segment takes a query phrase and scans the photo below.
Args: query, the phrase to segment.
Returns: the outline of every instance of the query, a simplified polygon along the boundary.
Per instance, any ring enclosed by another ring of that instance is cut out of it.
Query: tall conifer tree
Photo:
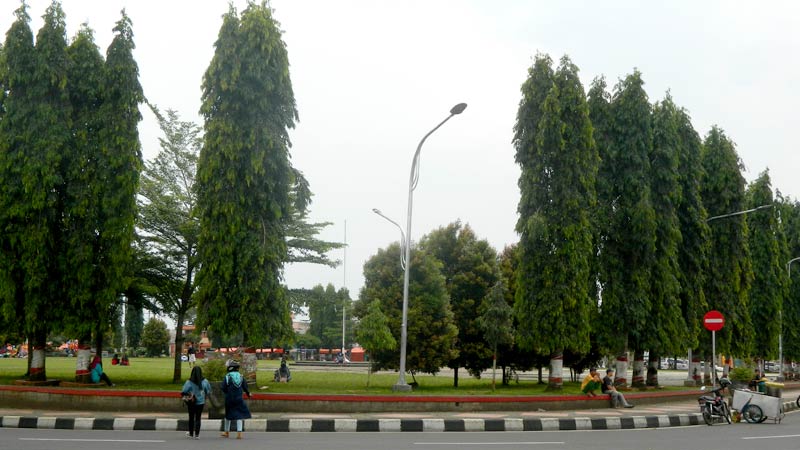
[[[800,256],[800,202],[782,196],[778,193],[777,197],[782,226],[786,236],[786,246],[785,263],[788,264],[787,271],[787,294],[783,306],[782,322],[785,324],[800,323],[800,261],[788,262]],[[798,327],[784,326],[782,330],[783,334],[784,356],[785,360],[800,360],[800,331]]]
[[[778,240],[786,239],[779,225],[779,215],[774,208],[747,213],[748,237],[754,278],[749,297],[750,314],[753,326],[758,331],[755,335],[753,354],[760,360],[778,358],[779,337],[781,333],[782,308],[786,294],[786,283],[785,254],[782,250],[786,243]],[[766,170],[747,188],[747,208],[751,209],[764,205],[772,205],[774,201],[769,174]]]
[[[616,85],[610,106],[610,124],[600,171],[602,179],[598,184],[603,187],[602,209],[601,217],[608,222],[602,237],[601,266],[602,297],[601,316],[604,326],[597,331],[603,344],[617,353],[616,379],[619,384],[627,384],[627,352],[630,347],[635,351],[634,384],[644,383],[644,371],[642,358],[646,336],[650,331],[646,325],[650,314],[651,276],[655,252],[655,217],[651,199],[649,180],[652,139],[651,110],[640,73],[636,71]]]
[[[733,143],[720,128],[714,126],[705,138],[702,159],[705,175],[701,184],[702,188],[701,195],[709,216],[709,224],[711,231],[711,244],[709,254],[709,268],[704,289],[708,303],[709,309],[720,311],[726,319],[726,326],[716,333],[716,350],[722,354],[751,355],[754,332],[750,316],[749,293],[753,277],[748,241],[746,217],[739,215],[715,219],[715,217],[745,210],[745,180],[741,172],[743,168]],[[702,333],[702,346],[707,356],[705,360],[710,361],[711,345],[709,333]]]
[[[682,313],[687,329],[687,345],[691,350],[698,347],[700,333],[705,332],[702,326],[702,317],[708,310],[704,287],[708,265],[708,254],[710,247],[710,230],[707,221],[708,216],[701,197],[701,183],[704,173],[701,159],[702,141],[692,125],[689,115],[682,108],[678,111],[679,157],[679,180],[681,188],[681,197],[677,212],[680,223],[681,235],[681,244],[678,248],[680,293]]]
[[[578,78],[578,69],[567,57],[563,57],[544,102],[540,108],[541,117],[536,125],[536,141],[529,148],[523,139],[516,139],[517,159],[522,165],[520,215],[517,228],[520,233],[521,259],[515,308],[521,322],[520,341],[523,346],[551,356],[549,388],[559,390],[562,386],[563,353],[566,349],[577,353],[589,351],[589,319],[593,304],[589,291],[589,266],[593,251],[590,215],[596,203],[595,185],[598,163],[584,90]],[[526,92],[526,85],[538,85],[542,80],[533,77],[540,73],[535,64],[531,78],[523,88],[524,99],[518,115],[518,130],[535,126],[527,121],[532,115],[524,114],[535,106],[525,100],[535,101],[536,91]]]
[[[680,123],[678,110],[668,93],[664,100],[655,105],[653,113],[653,146],[651,155],[650,182],[656,221],[656,240],[654,264],[652,270],[651,313],[648,318],[649,333],[645,337],[644,347],[649,350],[649,356],[646,385],[658,386],[657,372],[660,356],[674,354],[685,349],[687,330],[681,311],[679,278],[680,274],[678,252],[681,242],[680,224],[677,210],[681,200],[681,192],[679,180],[680,136],[678,128]]]
[[[97,282],[94,300],[97,328],[95,332],[95,345],[97,349],[103,348],[103,333],[118,304],[117,300],[129,283],[131,275],[128,267],[131,260],[136,210],[136,196],[142,164],[138,127],[141,117],[139,105],[144,99],[141,86],[138,80],[138,66],[133,57],[134,44],[131,21],[123,10],[113,30],[115,35],[107,51],[104,74],[103,104],[100,109],[103,123],[99,134],[103,148],[98,157],[98,178],[104,181],[100,201],[100,224],[96,242],[98,250],[95,261],[97,270]]]
[[[8,31],[3,49],[3,84],[10,94],[5,100],[3,119],[0,124],[0,218],[3,231],[0,235],[1,250],[0,257],[0,295],[2,299],[2,311],[8,323],[16,323],[16,332],[29,333],[26,307],[25,276],[27,269],[23,264],[23,241],[27,232],[28,203],[23,178],[25,157],[30,148],[30,139],[34,132],[32,123],[35,116],[35,95],[32,76],[36,63],[33,35],[29,25],[30,19],[27,13],[27,8],[24,3],[15,13],[16,19]]]
[[[103,173],[103,148],[100,135],[104,122],[102,113],[105,66],[105,61],[94,42],[93,31],[84,25],[73,40],[68,50],[70,62],[67,74],[67,83],[72,109],[73,141],[71,157],[64,163],[67,182],[64,201],[65,253],[66,266],[64,272],[67,282],[65,286],[71,313],[66,315],[67,328],[79,341],[78,357],[76,361],[76,381],[88,382],[91,336],[96,327],[95,292],[101,291],[101,279],[98,265],[100,261],[98,231],[103,228],[101,208],[105,184],[97,181],[107,179]]]
[[[197,183],[201,228],[198,251],[201,267],[198,276],[199,321],[221,335],[241,331],[245,345],[260,345],[267,339],[279,340],[292,335],[288,302],[281,284],[283,265],[287,258],[285,231],[291,212],[291,195],[294,173],[290,164],[288,129],[293,127],[297,114],[289,72],[288,54],[279,29],[268,6],[250,3],[239,19],[233,6],[226,14],[215,45],[215,54],[204,76],[201,112],[204,118],[205,142],[199,158]]]
[[[5,104],[6,113],[1,124],[0,173],[2,179],[3,241],[3,282],[4,312],[16,314],[32,347],[29,353],[30,380],[46,379],[44,348],[48,331],[60,326],[63,315],[52,305],[61,299],[63,283],[60,268],[62,260],[63,236],[61,225],[64,186],[63,159],[69,152],[70,130],[70,107],[66,89],[67,51],[64,15],[59,3],[53,2],[46,11],[43,25],[37,35],[35,48],[25,3],[16,11],[17,19],[8,32],[5,48],[8,98]]]

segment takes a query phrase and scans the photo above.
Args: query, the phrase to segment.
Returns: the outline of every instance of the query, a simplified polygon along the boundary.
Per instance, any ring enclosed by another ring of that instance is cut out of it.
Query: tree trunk
[[[95,335],[95,343],[96,355],[100,358],[102,363],[102,356],[104,341],[103,343],[104,338],[103,333],[101,326],[98,324],[96,328]]]
[[[634,357],[632,378],[631,387],[641,388],[645,387],[645,373],[644,350],[634,350]]]
[[[184,341],[183,332],[184,314],[183,312],[179,312],[176,319],[175,338],[175,351],[174,358],[173,383],[181,382],[182,378],[182,361],[181,359]]]
[[[459,378],[458,380],[459,371],[459,367],[457,364],[453,369],[454,376],[453,377],[453,384],[454,388],[458,388],[458,384]]]
[[[700,365],[701,359],[699,355],[699,351],[692,353],[692,358],[689,366],[689,370],[692,378],[695,382],[696,386],[702,386],[702,376],[700,370]]]
[[[628,381],[627,377],[628,367],[628,357],[627,348],[623,348],[616,356],[616,366],[614,386],[623,388],[628,387]]]
[[[31,381],[46,381],[46,361],[45,356],[46,336],[46,332],[42,331],[33,332],[34,336],[32,346],[29,340],[29,356],[30,360],[29,379]]]
[[[91,379],[89,367],[91,360],[91,333],[88,333],[79,339],[79,343],[76,358],[76,364],[75,381],[79,383],[90,383]]]
[[[647,371],[646,386],[653,386],[657,387],[659,385],[658,380],[658,369],[660,362],[660,355],[652,351],[651,350],[649,357]]]
[[[496,387],[496,364],[497,358],[496,353],[496,349],[497,348],[493,349],[492,364],[492,391],[495,391]]]
[[[368,368],[368,375],[367,380],[366,387],[369,388],[371,372],[372,372],[372,358],[371,358],[368,353],[367,355],[369,363]]]
[[[563,350],[556,350],[551,353],[550,358],[549,375],[547,391],[556,390],[563,390]]]
[[[241,368],[243,376],[251,386],[256,386],[257,380],[257,358],[255,350],[255,347],[245,347],[245,348],[242,354]]]

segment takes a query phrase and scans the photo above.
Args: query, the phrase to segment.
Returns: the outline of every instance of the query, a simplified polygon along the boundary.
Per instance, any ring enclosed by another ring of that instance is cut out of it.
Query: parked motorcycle
[[[732,424],[732,416],[731,411],[726,401],[722,396],[722,392],[732,384],[726,377],[720,380],[720,387],[711,391],[711,395],[704,395],[698,398],[698,400],[703,418],[706,424],[710,426],[715,422],[725,420],[728,424]],[[707,387],[703,386],[700,390],[705,391]]]

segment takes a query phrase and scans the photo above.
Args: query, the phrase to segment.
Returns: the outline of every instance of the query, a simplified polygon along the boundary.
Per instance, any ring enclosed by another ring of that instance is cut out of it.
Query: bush
[[[223,359],[212,359],[200,365],[203,371],[203,376],[210,381],[222,381],[227,371],[225,364],[226,361]]]
[[[755,375],[755,371],[751,367],[743,366],[734,368],[729,374],[730,379],[734,381],[738,381],[748,383]]]

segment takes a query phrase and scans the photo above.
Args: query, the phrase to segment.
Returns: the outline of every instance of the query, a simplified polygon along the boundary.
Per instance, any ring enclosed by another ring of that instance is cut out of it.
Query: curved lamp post
[[[407,224],[402,244],[404,248],[401,252],[401,266],[404,270],[403,295],[400,352],[399,378],[392,391],[410,391],[412,387],[405,382],[406,362],[408,305],[411,252],[410,248],[413,200],[413,193],[419,181],[419,165],[421,148],[426,139],[452,117],[463,112],[467,108],[467,103],[459,103],[451,108],[450,113],[446,118],[424,136],[419,143],[413,158],[409,180],[407,219]],[[373,209],[373,212],[399,227],[403,238],[403,230],[397,223],[385,216],[378,209]]]
[[[377,208],[373,208],[372,211],[394,225],[399,229],[401,236],[400,247],[401,245],[400,258],[400,264],[402,269],[405,270],[405,261],[403,252],[405,247],[405,236],[402,227],[395,221],[385,215],[379,210]]]
[[[773,207],[773,204],[765,204],[752,209],[735,212],[711,217],[705,220],[709,222],[713,220],[745,214],[763,209],[769,208]]]

